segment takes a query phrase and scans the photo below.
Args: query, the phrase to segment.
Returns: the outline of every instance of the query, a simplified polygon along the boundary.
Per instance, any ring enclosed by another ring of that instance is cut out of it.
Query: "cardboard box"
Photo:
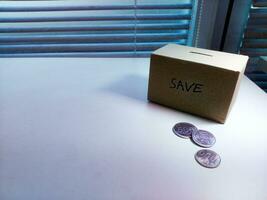
[[[196,48],[173,44],[169,44],[155,51],[151,56],[148,95],[148,100],[182,111],[194,114],[222,123],[224,123],[238,89],[240,81],[245,69],[248,58],[247,56]]]

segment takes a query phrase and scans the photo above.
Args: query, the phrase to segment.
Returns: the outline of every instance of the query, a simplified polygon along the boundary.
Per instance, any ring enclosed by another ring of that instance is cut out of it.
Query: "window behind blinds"
[[[76,1],[0,1],[0,57],[27,56],[74,56],[97,57],[119,57],[138,56],[144,57],[149,56],[152,51],[168,43],[174,43],[186,45],[191,45],[194,28],[195,19],[194,15],[196,6],[193,0],[168,0],[164,1],[148,0],[112,0]]]
[[[257,65],[260,56],[267,56],[267,0],[254,0],[251,7],[247,25],[244,35],[243,41],[241,47],[240,53],[247,55],[250,57],[248,65],[248,70],[247,74],[249,78],[250,78],[258,85],[267,92],[267,74],[261,72],[257,70]]]

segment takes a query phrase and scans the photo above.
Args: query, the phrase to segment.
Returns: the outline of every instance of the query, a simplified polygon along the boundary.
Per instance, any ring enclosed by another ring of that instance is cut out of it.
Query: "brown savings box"
[[[169,44],[155,51],[151,56],[148,95],[148,100],[183,111],[194,114],[217,121],[217,122],[224,123],[234,98],[237,92],[240,81],[245,69],[248,57],[246,56],[196,48],[173,44]]]

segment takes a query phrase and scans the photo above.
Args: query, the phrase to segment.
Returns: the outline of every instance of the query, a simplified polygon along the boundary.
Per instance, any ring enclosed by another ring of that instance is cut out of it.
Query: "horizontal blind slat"
[[[244,35],[245,38],[267,38],[267,29],[263,28],[259,28],[259,29],[257,28],[253,28],[255,29],[247,29]]]
[[[241,48],[240,51],[241,54],[244,54],[250,56],[255,56],[253,57],[258,56],[267,56],[267,48]]]
[[[49,22],[70,21],[104,21],[125,20],[174,20],[178,20],[176,19],[185,20],[190,20],[192,15],[188,14],[140,14],[135,17],[134,15],[123,15],[103,16],[60,16],[48,17],[50,16],[44,17],[46,16],[40,17],[2,17],[0,18],[0,22]]]
[[[243,42],[242,46],[245,48],[267,48],[267,39],[244,39]]]
[[[135,49],[140,50],[149,50],[160,47],[167,44],[166,42],[152,42],[148,43],[137,43],[136,45],[133,43],[104,43],[96,44],[90,43],[92,44],[41,44],[43,45],[38,44],[8,45],[0,45],[0,54],[17,53],[36,53],[63,52],[71,52],[75,51],[80,52],[94,51],[92,52],[103,51],[134,51]],[[176,42],[174,43],[181,44],[185,44],[185,42]]]
[[[17,24],[15,27],[13,23],[12,24],[0,25],[0,33],[25,32],[50,32],[73,31],[71,32],[78,31],[108,31],[113,30],[111,31],[128,30],[135,30],[135,24],[121,24],[115,25],[117,24],[109,25],[70,25],[66,25],[64,26],[55,24],[47,25],[40,26],[24,25]],[[157,30],[172,29],[170,30],[177,29],[175,30],[189,29],[189,24],[188,22],[185,22],[181,23],[169,23],[141,24],[137,24],[136,27],[137,30]]]
[[[255,19],[256,17],[256,19],[267,18],[267,9],[265,8],[252,8],[250,11],[250,17],[251,19]]]
[[[88,51],[133,51],[135,46],[133,43],[123,43],[125,44],[119,43],[111,43],[107,44],[41,44],[43,45],[37,44],[29,44],[9,45],[0,45],[0,52],[1,54],[8,53],[37,53],[62,52],[71,52],[75,51],[79,52]]]
[[[135,37],[137,41],[150,41],[165,40],[169,40],[186,39],[187,37],[187,33],[145,33],[141,34],[141,33],[136,34],[132,33],[133,34],[68,34],[46,35],[19,35],[15,36],[5,35],[0,35],[0,43],[6,43],[29,42],[65,42],[69,43],[82,42],[106,42],[113,41],[113,42],[117,41],[117,42],[134,41]]]
[[[254,24],[248,23],[246,29],[249,31],[254,29],[263,28],[267,28],[267,23],[265,24],[260,24],[252,23]]]
[[[130,51],[126,51],[124,52],[74,52],[60,53],[62,52],[56,53],[23,53],[5,54],[1,54],[0,52],[0,58],[19,57],[148,57],[153,52],[151,51],[140,51],[136,52]]]
[[[256,7],[267,7],[267,1],[265,0],[253,0],[253,6]]]
[[[150,9],[148,10],[159,9],[192,9],[192,5],[191,3],[169,4],[151,4],[131,5],[90,5],[90,3],[84,3],[83,5],[77,4],[75,6],[75,2],[73,2],[73,5],[67,5],[61,4],[51,5],[51,2],[46,2],[49,4],[44,6],[43,5],[39,5],[34,2],[35,5],[5,5],[1,5],[1,1],[0,3],[0,12],[30,12],[51,11],[71,11],[92,10],[128,10],[139,9],[143,10]]]
[[[252,26],[256,26],[261,27],[265,25],[267,25],[267,20],[265,19],[256,19],[250,18],[248,21],[248,27]]]

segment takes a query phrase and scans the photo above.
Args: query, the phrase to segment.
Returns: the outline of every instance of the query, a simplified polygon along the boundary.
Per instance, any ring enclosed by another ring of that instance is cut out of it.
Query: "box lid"
[[[241,72],[244,71],[248,58],[248,56],[242,55],[223,52],[204,49],[199,48],[180,45],[174,44],[169,44],[153,52],[153,54],[167,57],[174,58],[191,62],[199,63],[212,66],[229,70]]]

